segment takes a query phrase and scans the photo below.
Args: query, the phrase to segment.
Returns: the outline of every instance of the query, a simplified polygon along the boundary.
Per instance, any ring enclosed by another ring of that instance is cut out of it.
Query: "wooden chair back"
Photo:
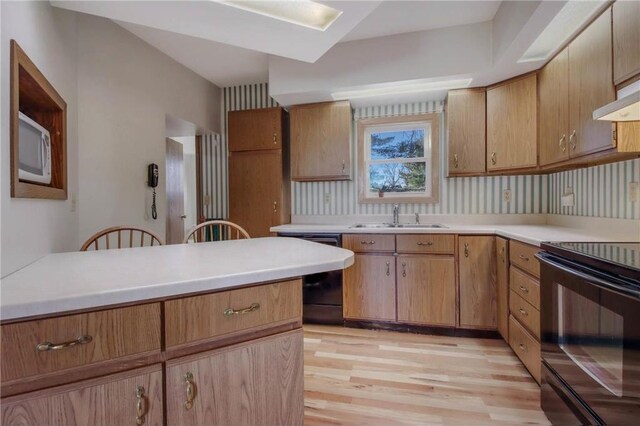
[[[238,239],[250,239],[249,233],[240,226],[232,222],[221,220],[210,220],[202,223],[192,228],[187,234],[182,243],[189,243],[190,241],[196,243],[210,241],[218,241]]]
[[[127,226],[115,226],[99,231],[87,240],[82,246],[80,250],[82,251],[107,249],[141,247],[146,246],[163,245],[161,239],[154,233],[139,228]]]

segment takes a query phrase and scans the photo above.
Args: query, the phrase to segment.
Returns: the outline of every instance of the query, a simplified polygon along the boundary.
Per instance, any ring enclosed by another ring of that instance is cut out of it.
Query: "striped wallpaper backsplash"
[[[562,172],[549,175],[549,200],[548,213],[555,214],[626,219],[640,219],[640,202],[629,202],[628,191],[630,182],[640,182],[640,158],[626,161]],[[561,197],[570,186],[575,196],[575,205],[571,207],[561,207]]]
[[[638,218],[640,213],[638,203],[633,204],[626,201],[627,182],[639,180],[640,160],[631,161],[549,175],[443,178],[446,171],[446,147],[444,143],[444,120],[441,116],[439,202],[434,204],[418,203],[401,205],[400,211],[405,214],[417,212],[424,214],[497,214],[504,213],[517,214],[546,213],[596,216],[618,218]],[[207,183],[212,202],[207,211],[216,217],[227,217],[228,202],[226,130],[228,111],[270,107],[279,105],[268,95],[268,83],[223,88],[222,135],[219,139],[212,137],[210,150],[211,158],[207,158]],[[328,182],[292,182],[292,215],[348,215],[391,214],[392,206],[388,204],[358,204],[357,184],[355,175],[353,181]],[[353,140],[355,145],[356,120],[364,118],[407,115],[442,111],[443,103],[434,101],[372,107],[354,108]],[[576,208],[560,208],[560,195],[567,182],[571,182],[576,194]],[[502,202],[503,189],[511,189],[512,203]],[[328,193],[329,203],[324,202]]]

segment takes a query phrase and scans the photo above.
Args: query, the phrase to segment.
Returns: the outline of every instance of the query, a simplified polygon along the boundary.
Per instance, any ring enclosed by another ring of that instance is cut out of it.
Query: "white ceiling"
[[[340,41],[347,41],[358,40],[389,35],[470,24],[492,20],[497,11],[501,1],[385,1],[380,5]]]

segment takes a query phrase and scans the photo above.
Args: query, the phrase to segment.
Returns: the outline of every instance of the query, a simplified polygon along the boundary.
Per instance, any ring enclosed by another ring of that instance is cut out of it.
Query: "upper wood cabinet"
[[[398,264],[397,271],[397,313],[398,321],[422,325],[429,325],[455,327],[456,323],[456,293],[455,260],[454,256],[410,255],[399,255],[397,259]]]
[[[618,84],[640,73],[640,2],[636,1],[616,1],[613,5],[613,68],[614,83]]]
[[[536,74],[510,81],[487,90],[487,171],[493,171],[533,168],[537,166],[537,117]]]
[[[167,424],[184,426],[201,425],[302,425],[304,416],[303,357],[303,332],[299,329],[260,340],[168,361],[166,369],[166,400]]]
[[[458,243],[460,250],[458,266],[459,270],[459,296],[460,328],[472,328],[495,329],[496,325],[496,245],[494,236],[459,236]]]
[[[448,176],[455,176],[484,173],[486,169],[485,153],[486,145],[485,133],[486,127],[486,89],[464,89],[449,91],[445,106],[448,147]]]
[[[270,236],[270,227],[290,222],[290,188],[284,167],[285,163],[281,150],[266,150],[262,151],[231,152],[228,160],[229,168],[229,219],[243,227],[252,238]]]
[[[290,108],[291,162],[291,178],[295,181],[351,180],[351,151],[352,115],[350,103],[347,101],[322,103],[294,106]]]
[[[229,151],[233,152],[242,151],[281,149],[283,146],[283,122],[285,118],[284,111],[278,107],[238,111],[230,111],[228,114],[228,139]]]
[[[343,311],[345,319],[356,319],[392,321],[396,321],[396,276],[395,272],[396,260],[394,255],[356,254],[354,265],[344,271],[343,278]]]
[[[610,7],[569,44],[569,127],[568,142],[571,156],[575,157],[612,148],[613,144],[612,123],[594,120],[592,115],[594,110],[615,100],[612,70],[612,43],[611,10]]]
[[[538,75],[539,117],[538,121],[540,153],[540,165],[547,165],[569,160],[569,80],[569,51],[566,47],[542,69]]]

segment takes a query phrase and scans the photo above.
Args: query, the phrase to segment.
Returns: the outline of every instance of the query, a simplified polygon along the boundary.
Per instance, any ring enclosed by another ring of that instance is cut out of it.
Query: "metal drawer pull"
[[[279,202],[275,201],[273,203],[273,212],[276,213],[277,213],[277,207],[278,203]]]
[[[37,345],[36,348],[39,351],[50,351],[73,347],[77,345],[87,344],[92,341],[92,337],[89,335],[81,335],[77,339],[70,341],[56,344],[49,342],[44,342]]]
[[[276,144],[277,144],[277,133],[274,132],[273,135],[273,143]]]
[[[364,245],[370,245],[375,244],[375,241],[373,240],[368,241],[362,240],[359,242]]]
[[[237,310],[231,309],[233,308],[227,308],[224,312],[224,316],[229,316],[245,314],[256,311],[260,308],[260,304],[258,303],[252,303],[249,307]]]
[[[464,245],[464,253],[465,257],[469,257],[469,245],[470,244],[466,243]]]
[[[529,314],[522,308],[519,308],[519,311],[521,315],[526,316]]]
[[[432,246],[433,244],[433,242],[417,242],[417,245],[420,246]]]
[[[389,276],[390,276],[390,261],[387,261],[386,264],[386,275]]]
[[[574,129],[569,138],[569,145],[571,145],[571,149],[574,150],[576,149],[577,143],[575,139],[577,139],[576,132]]]
[[[522,254],[520,254],[519,257],[520,259],[525,261],[529,261],[529,257],[526,256]]]
[[[526,353],[528,352],[527,348],[524,344],[520,343],[519,346],[520,350],[521,350]]]
[[[525,293],[528,293],[529,292],[528,288],[524,286],[520,286],[521,291]]]
[[[491,157],[491,161],[493,165],[496,165],[497,164],[496,153],[497,152],[492,152]]]
[[[566,145],[562,143],[565,141],[566,137],[566,136],[564,133],[559,141],[559,146],[562,152],[564,153],[566,150]]]
[[[406,275],[406,263],[403,262],[402,265],[402,276],[405,277],[406,277],[407,273]]]
[[[142,386],[136,386],[136,424],[139,426],[145,423],[145,400],[144,396],[145,392],[145,388]]]
[[[187,372],[184,377],[186,386],[186,400],[184,404],[186,409],[189,410],[193,407],[195,396],[195,388],[194,384],[193,375],[191,372]]]

